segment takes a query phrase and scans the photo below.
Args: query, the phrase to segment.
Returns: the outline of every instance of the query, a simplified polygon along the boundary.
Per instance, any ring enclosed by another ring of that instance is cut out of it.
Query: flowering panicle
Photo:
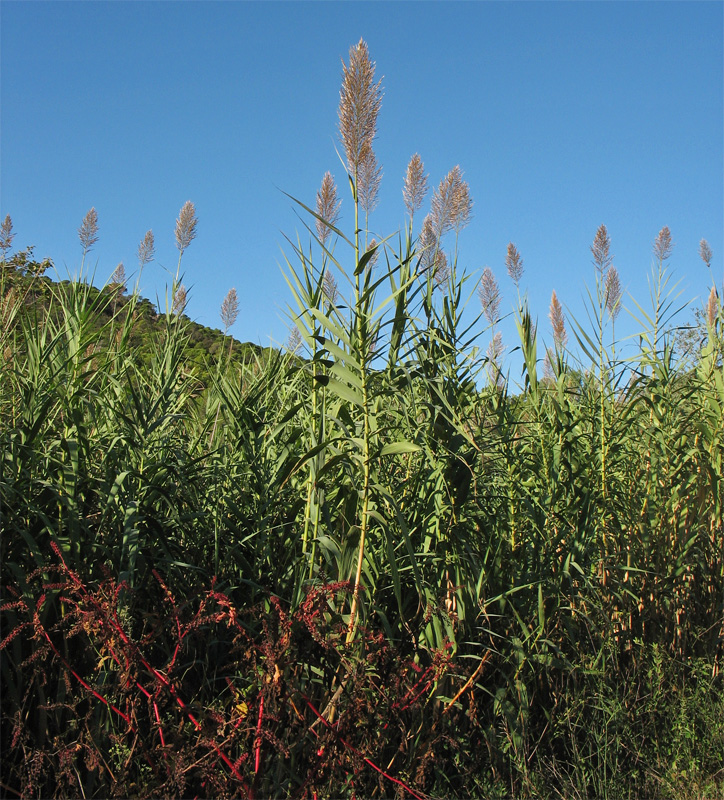
[[[289,353],[297,355],[302,345],[301,335],[297,327],[291,329],[287,342],[286,348]]]
[[[719,298],[718,298],[716,289],[713,285],[709,295],[707,306],[707,321],[709,326],[713,328],[717,320],[719,313]]]
[[[516,288],[519,288],[520,280],[523,274],[523,260],[514,243],[510,242],[507,247],[506,260],[505,258],[506,267],[508,274],[515,284]]]
[[[604,276],[612,262],[613,257],[610,253],[610,249],[611,241],[606,226],[602,224],[598,229],[591,248],[594,260],[594,264],[600,275]]]
[[[447,282],[451,272],[447,257],[443,251],[439,251],[435,262],[433,274],[433,279],[438,287],[442,286]]]
[[[184,313],[188,301],[187,290],[183,284],[177,287],[174,293],[172,308],[173,313],[178,316]]]
[[[486,266],[482,274],[478,290],[478,294],[484,315],[491,325],[495,325],[499,318],[499,313],[501,301],[501,297],[497,281],[491,268]]]
[[[431,205],[432,226],[436,236],[440,238],[446,233],[453,230],[457,233],[468,224],[472,216],[472,201],[468,185],[462,178],[463,173],[459,166],[455,166],[441,182],[433,194]]]
[[[543,372],[544,378],[550,380],[554,378],[555,374],[552,363],[552,355],[553,351],[549,348],[547,348],[545,353],[543,365]]]
[[[155,247],[154,236],[151,230],[148,230],[138,248],[138,254],[139,266],[142,271],[144,266],[154,259],[155,251]]]
[[[501,369],[502,358],[505,352],[505,346],[503,342],[502,333],[496,330],[488,346],[486,355],[492,369],[492,376],[496,386],[502,387],[504,380]]]
[[[606,274],[604,287],[605,303],[607,309],[612,320],[616,319],[620,311],[621,307],[622,288],[618,271],[615,266],[611,264]]]
[[[655,256],[658,261],[663,262],[669,258],[673,249],[673,243],[669,227],[665,225],[660,231],[655,241],[654,240],[653,251]]]
[[[699,254],[701,258],[704,262],[708,268],[710,268],[713,255],[711,248],[706,239],[701,239],[699,246]]]
[[[0,250],[2,250],[4,260],[7,252],[11,247],[13,238],[15,234],[12,233],[12,221],[10,215],[6,215],[5,219],[0,227]]]
[[[334,276],[330,270],[326,268],[324,276],[322,288],[324,295],[332,306],[336,305],[339,294],[337,282]]]
[[[432,271],[433,276],[447,268],[447,259],[440,247],[440,237],[435,233],[432,215],[428,213],[423,223],[419,239],[420,253],[420,268],[422,272]]]
[[[364,160],[369,157],[367,151],[372,149],[372,144],[376,134],[377,119],[382,101],[381,82],[375,83],[375,63],[371,61],[367,45],[362,38],[349,52],[349,67],[343,63],[343,78],[340,94],[339,117],[339,127],[340,137],[346,154],[348,170],[356,179]]]
[[[552,294],[550,306],[549,317],[552,326],[554,342],[557,349],[560,350],[564,348],[567,342],[567,332],[565,326],[565,317],[560,303],[554,290]]]
[[[194,205],[191,201],[187,201],[182,208],[176,223],[175,234],[177,247],[182,254],[196,236],[197,219]]]
[[[126,277],[125,268],[123,262],[120,262],[115,269],[110,278],[109,284],[124,287],[125,287],[126,281]]]
[[[409,162],[406,173],[403,188],[403,196],[406,208],[412,221],[415,212],[420,209],[428,190],[428,178],[424,172],[424,165],[419,154],[414,154]]]
[[[220,313],[221,319],[225,327],[225,334],[235,323],[238,316],[239,310],[237,293],[235,288],[231,288],[228,292],[221,306]]]
[[[374,251],[370,257],[370,259],[368,263],[369,267],[374,266],[377,262],[379,258],[380,252],[376,238],[373,238],[370,242],[366,249],[366,252]]]
[[[336,226],[340,213],[341,200],[338,200],[336,187],[333,176],[328,170],[323,177],[321,186],[317,193],[316,200],[316,213],[325,220],[327,224],[318,218],[316,221],[316,228],[318,237],[322,244],[324,245],[329,237],[331,230],[329,226]]]
[[[358,194],[360,205],[367,214],[371,213],[377,206],[382,174],[382,170],[378,163],[374,151],[370,147],[365,149],[361,162],[358,174]]]
[[[98,216],[95,208],[93,207],[86,214],[78,231],[79,236],[83,249],[84,257],[98,240]]]

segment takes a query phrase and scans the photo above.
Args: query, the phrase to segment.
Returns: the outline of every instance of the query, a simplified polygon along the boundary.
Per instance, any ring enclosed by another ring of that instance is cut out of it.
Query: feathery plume
[[[554,342],[557,349],[560,350],[564,348],[567,342],[567,332],[565,326],[565,317],[560,303],[554,290],[552,294],[550,306],[549,317],[552,326]]]
[[[503,341],[501,332],[497,330],[494,334],[488,346],[486,356],[493,370],[493,378],[496,386],[501,387],[504,382],[501,369],[501,361],[505,351],[505,347]]]
[[[321,186],[317,193],[316,200],[316,213],[326,221],[327,225],[319,219],[316,220],[316,228],[318,237],[322,244],[325,244],[331,233],[330,225],[335,227],[340,215],[341,200],[338,200],[336,187],[333,176],[328,170],[323,177]]]
[[[451,230],[458,232],[469,223],[472,213],[472,201],[467,183],[462,179],[463,173],[459,166],[455,166],[443,179],[433,194],[431,202],[431,212],[433,229],[438,239]]]
[[[447,281],[451,272],[447,257],[443,251],[438,251],[437,257],[435,263],[433,273],[433,279],[438,287],[443,286]]]
[[[714,327],[716,321],[718,317],[719,307],[719,303],[716,288],[712,286],[709,296],[707,306],[707,319],[709,327]]]
[[[11,247],[13,238],[15,234],[12,233],[12,221],[10,215],[6,215],[5,219],[0,227],[0,248],[3,252],[3,261],[7,252]]]
[[[140,269],[142,270],[146,264],[153,260],[155,253],[155,247],[154,236],[151,230],[148,230],[138,248],[138,257]]]
[[[348,170],[356,179],[367,150],[372,148],[372,143],[376,135],[377,118],[381,105],[381,81],[375,84],[375,63],[370,60],[367,44],[362,39],[349,50],[349,67],[343,63],[343,78],[340,94],[339,117],[339,132],[347,159]]]
[[[329,269],[326,269],[323,280],[322,290],[329,303],[334,306],[337,302],[339,293],[336,279]]]
[[[654,254],[659,261],[662,262],[669,258],[673,249],[673,242],[671,236],[670,229],[665,225],[660,231],[654,243],[653,248]]]
[[[109,283],[113,285],[119,286],[125,288],[126,281],[126,277],[125,268],[123,262],[120,262],[115,269],[110,278]]]
[[[711,261],[713,256],[711,248],[708,243],[706,239],[701,239],[699,246],[699,255],[709,269],[711,266]]]
[[[376,156],[371,147],[366,147],[363,153],[358,173],[358,195],[361,207],[368,214],[372,212],[377,206],[382,174],[381,168],[378,164]]]
[[[373,267],[377,262],[379,258],[380,253],[380,249],[378,249],[377,244],[376,238],[373,238],[370,242],[366,249],[366,253],[367,252],[375,250],[372,254],[368,263],[369,268]]]
[[[297,327],[291,329],[287,342],[286,348],[289,353],[296,355],[300,350],[302,343],[301,335]]]
[[[602,224],[598,229],[591,248],[594,259],[594,263],[600,275],[604,275],[607,271],[612,262],[613,257],[610,253],[610,249],[611,241],[606,226]]]
[[[421,272],[426,272],[432,270],[433,277],[441,270],[447,269],[447,259],[440,247],[439,237],[434,230],[433,215],[429,214],[425,217],[419,239],[420,251],[420,266]]]
[[[498,330],[492,338],[487,351],[490,358],[497,363],[499,359],[505,352],[505,346],[503,343],[502,333]]]
[[[174,293],[172,307],[172,312],[178,316],[184,313],[188,301],[187,290],[185,286],[182,284],[179,285]]]
[[[424,219],[419,239],[421,258],[420,256],[421,270],[425,271],[430,268],[435,255],[435,251],[437,247],[438,240],[433,229],[432,215],[428,214]]]
[[[424,172],[424,165],[419,154],[414,154],[409,162],[406,173],[403,188],[403,196],[406,208],[412,220],[414,213],[421,207],[428,190],[428,177]]]
[[[620,311],[621,307],[620,303],[623,291],[621,285],[618,271],[612,263],[606,273],[604,288],[605,300],[606,307],[612,320],[616,319]]]
[[[552,352],[550,348],[547,348],[544,359],[543,368],[543,374],[545,379],[552,380],[555,376],[552,364]]]
[[[231,288],[228,292],[223,301],[221,306],[220,313],[221,319],[225,327],[224,334],[234,325],[238,316],[239,310],[237,293],[235,288]]]
[[[459,179],[456,185],[453,210],[453,227],[457,234],[469,224],[472,214],[472,210],[473,202],[471,197],[468,183],[462,180],[462,172],[456,167],[459,172]]]
[[[79,236],[83,249],[84,256],[89,251],[98,240],[98,216],[94,206],[86,214],[78,231]]]
[[[194,204],[190,201],[186,201],[180,212],[179,216],[176,223],[175,235],[177,247],[182,254],[196,236],[196,231],[197,219]]]
[[[491,268],[486,266],[482,274],[478,290],[478,294],[482,307],[483,313],[491,325],[495,325],[499,318],[499,313],[501,297],[498,285],[493,272]]]
[[[518,289],[520,281],[523,274],[523,260],[514,243],[510,242],[507,247],[507,251],[505,261],[508,274]]]

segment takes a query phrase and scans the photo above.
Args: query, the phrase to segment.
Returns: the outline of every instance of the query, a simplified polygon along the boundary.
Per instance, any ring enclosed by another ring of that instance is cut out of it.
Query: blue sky
[[[304,230],[285,191],[311,205],[325,170],[333,171],[343,197],[341,226],[351,232],[352,214],[344,173],[335,151],[341,62],[361,36],[367,42],[385,90],[375,149],[384,172],[380,204],[370,223],[376,234],[389,235],[405,224],[401,184],[411,154],[420,152],[433,187],[458,163],[464,171],[475,204],[473,220],[461,236],[459,264],[475,276],[490,265],[502,286],[504,308],[512,308],[516,293],[503,265],[508,241],[514,241],[525,260],[524,284],[544,330],[552,288],[570,312],[585,319],[581,298],[594,281],[589,248],[599,224],[606,223],[623,285],[645,306],[654,239],[662,226],[669,225],[676,246],[671,262],[686,299],[706,297],[710,279],[697,253],[700,238],[710,241],[717,280],[723,279],[724,4],[717,2],[250,2],[1,2],[1,133],[0,214],[13,216],[17,248],[35,244],[35,256],[52,258],[62,276],[77,271],[82,253],[76,231],[91,205],[99,214],[100,238],[90,257],[101,283],[122,260],[129,275],[137,268],[136,248],[147,229],[154,230],[157,260],[145,269],[140,288],[151,299],[161,296],[177,261],[173,230],[180,207],[190,198],[199,216],[198,236],[184,256],[184,283],[191,288],[188,315],[204,324],[220,328],[219,307],[230,286],[238,290],[241,312],[231,334],[263,345],[286,340],[289,292],[280,270],[286,235]],[[634,330],[623,313],[616,328],[624,334]],[[511,319],[503,337],[514,344]]]

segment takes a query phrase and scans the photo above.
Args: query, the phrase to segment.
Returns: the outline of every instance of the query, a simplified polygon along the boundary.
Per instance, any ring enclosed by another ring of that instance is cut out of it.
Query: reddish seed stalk
[[[149,663],[141,654],[138,649],[128,638],[123,630],[114,613],[111,626],[126,646],[134,652],[140,662],[169,692],[179,707],[194,726],[197,731],[201,729],[200,724],[184,703],[169,680]],[[136,732],[129,717],[110,703],[77,674],[59,652],[40,622],[36,613],[36,625],[42,631],[54,652],[84,688],[121,716],[129,725],[134,732]],[[233,763],[219,747],[215,742],[209,742],[217,755],[227,766],[242,786],[247,796],[251,797],[249,787]],[[83,597],[89,597],[88,593],[82,581],[68,567],[57,544],[53,542],[51,546],[61,562],[66,575],[70,577],[76,588]],[[136,681],[137,686],[149,698],[150,694]],[[93,600],[93,604],[98,612],[102,612],[97,603]],[[159,732],[163,740],[159,718]],[[40,599],[39,604],[46,598],[44,594]],[[178,615],[174,616],[178,626]],[[116,663],[120,664],[116,657]]]
[[[79,682],[83,687],[127,722],[131,731],[135,733],[135,729],[129,717],[119,709],[113,705],[89,685],[71,666],[55,646],[36,614],[36,628],[42,632],[54,653],[69,671]]]
[[[256,732],[255,751],[255,769],[254,767],[255,774],[258,774],[260,766],[261,738],[261,732],[263,717],[264,699],[263,694],[260,699],[260,703],[258,717]]]
[[[425,800],[402,781],[388,774],[369,759],[363,756],[355,747],[350,744],[342,737],[338,736],[339,741],[348,749],[360,758],[371,767],[384,777],[405,789],[410,795],[418,800]],[[323,724],[330,730],[336,732],[335,728],[323,717],[306,696],[302,695],[306,704]]]

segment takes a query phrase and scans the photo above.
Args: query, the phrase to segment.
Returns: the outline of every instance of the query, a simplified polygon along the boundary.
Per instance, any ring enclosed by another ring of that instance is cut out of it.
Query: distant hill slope
[[[57,317],[63,307],[62,299],[66,291],[73,283],[69,280],[54,281],[46,273],[55,267],[49,258],[38,262],[34,257],[32,246],[8,258],[1,267],[0,294],[3,298],[11,293],[21,299],[22,315],[43,319],[48,313]],[[230,365],[246,363],[273,350],[250,342],[242,343],[219,329],[207,327],[192,320],[182,312],[176,315],[182,323],[187,341],[186,347],[189,364],[195,365],[198,377],[206,384],[208,365],[216,364],[223,350],[225,358],[230,358]],[[148,298],[136,297],[131,340],[137,357],[142,361],[150,360],[153,343],[161,330],[164,315]],[[101,289],[88,285],[90,305],[96,312],[89,322],[92,327],[97,327],[99,334],[114,317],[123,318],[123,313],[133,299],[122,283],[110,283]]]

